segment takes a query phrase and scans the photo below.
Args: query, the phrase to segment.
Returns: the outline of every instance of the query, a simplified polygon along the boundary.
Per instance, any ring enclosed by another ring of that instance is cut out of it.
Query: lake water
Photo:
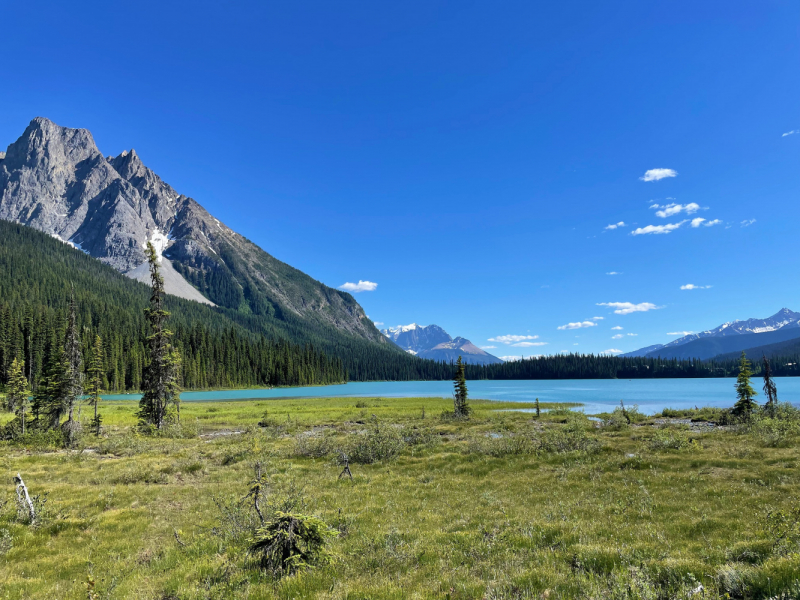
[[[528,402],[538,398],[542,402],[571,402],[583,404],[580,409],[589,414],[613,410],[622,399],[628,406],[637,405],[643,413],[652,414],[667,408],[690,408],[696,406],[730,407],[735,401],[734,378],[717,378],[711,379],[574,380],[532,380],[468,381],[470,398],[516,402]],[[288,388],[185,392],[181,394],[182,401],[208,401],[282,398],[325,397],[382,397],[389,398],[412,397],[452,397],[452,383],[448,381],[416,382],[362,382],[328,386]],[[800,406],[800,377],[775,378],[779,399]],[[138,400],[139,395],[126,394],[103,396],[110,400]],[[762,381],[754,378],[753,386],[761,393]],[[762,394],[755,399],[763,401]]]

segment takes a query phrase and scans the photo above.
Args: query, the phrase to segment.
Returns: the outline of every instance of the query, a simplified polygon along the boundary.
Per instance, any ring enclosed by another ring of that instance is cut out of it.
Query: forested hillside
[[[67,301],[72,288],[75,294],[84,356],[89,356],[89,348],[98,334],[103,340],[105,377],[104,388],[111,391],[135,390],[140,388],[145,357],[144,347],[146,323],[143,312],[148,303],[149,291],[146,285],[128,279],[96,260],[38,231],[0,220],[0,381],[5,382],[11,362],[16,357],[26,361],[26,374],[35,387],[52,349],[62,343]],[[272,340],[237,323],[225,315],[204,305],[170,296],[166,306],[171,312],[170,327],[175,333],[174,340],[183,357],[182,386],[188,388],[336,383],[347,379],[341,359],[328,357],[309,344],[298,345],[281,338]]]

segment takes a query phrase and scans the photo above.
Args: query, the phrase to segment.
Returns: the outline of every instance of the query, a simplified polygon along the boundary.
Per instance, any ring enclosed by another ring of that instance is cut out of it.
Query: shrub
[[[659,428],[649,441],[648,445],[651,450],[681,450],[693,448],[699,448],[699,443],[695,440],[690,439],[687,431],[670,428]]]
[[[588,422],[585,416],[572,412],[570,417],[565,425],[561,427],[550,427],[543,432],[539,441],[539,448],[542,452],[557,453],[565,453],[575,451],[580,451],[593,453],[599,450],[599,444],[595,438],[587,434],[586,427]]]
[[[471,438],[468,443],[468,453],[481,454],[498,458],[507,456],[533,454],[537,452],[539,448],[537,441],[530,437],[522,434],[516,435],[506,435],[494,438],[485,436]]]
[[[254,541],[250,547],[250,553],[258,556],[260,568],[278,577],[330,562],[332,556],[326,547],[329,541],[338,536],[338,532],[332,529],[319,518],[277,511],[269,522],[257,530]]]
[[[438,444],[440,441],[439,437],[432,428],[415,426],[407,426],[401,430],[401,436],[404,442],[411,446],[432,446]]]
[[[333,436],[327,432],[322,435],[310,435],[309,432],[302,432],[295,440],[292,455],[297,457],[318,458],[323,458],[334,453],[335,449]]]
[[[344,452],[352,463],[369,464],[380,461],[394,459],[403,449],[404,443],[399,431],[392,427],[383,426],[374,418],[369,430],[363,434],[352,434],[348,443],[345,444]]]

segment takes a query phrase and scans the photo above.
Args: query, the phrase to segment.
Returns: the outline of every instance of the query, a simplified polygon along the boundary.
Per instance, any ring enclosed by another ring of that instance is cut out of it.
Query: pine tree
[[[97,335],[93,346],[91,361],[88,371],[88,378],[86,391],[89,397],[88,402],[94,407],[94,416],[92,425],[96,435],[100,435],[100,431],[102,418],[98,413],[98,405],[101,400],[100,393],[102,388],[103,368],[103,349],[101,336]]]
[[[750,363],[744,351],[742,351],[739,366],[739,372],[735,386],[738,399],[733,408],[733,414],[748,418],[757,405],[753,399],[757,394],[751,385],[750,378],[752,374]]]
[[[144,310],[152,333],[147,338],[148,346],[147,350],[149,361],[144,374],[143,394],[138,415],[141,423],[155,426],[158,430],[163,427],[168,407],[172,405],[179,409],[179,391],[178,380],[180,361],[180,355],[172,346],[170,341],[173,334],[165,326],[165,322],[170,313],[163,308],[164,281],[159,271],[159,259],[152,244],[148,242],[146,254],[149,262],[151,277],[151,290],[150,307]]]
[[[21,421],[23,436],[26,432],[26,410],[29,400],[29,396],[30,392],[27,380],[24,373],[25,369],[24,362],[14,358],[10,367],[10,373],[6,399],[6,404],[8,409],[16,414],[17,418]]]
[[[454,379],[454,415],[458,418],[464,418],[469,415],[470,409],[467,403],[468,392],[465,375],[465,366],[460,355],[456,364],[456,373]]]

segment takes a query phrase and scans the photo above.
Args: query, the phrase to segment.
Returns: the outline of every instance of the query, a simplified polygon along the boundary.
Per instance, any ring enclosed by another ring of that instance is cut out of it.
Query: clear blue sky
[[[312,2],[60,3],[31,1],[5,4],[0,22],[4,58],[0,82],[0,146],[14,141],[34,116],[45,116],[65,126],[89,128],[106,155],[132,148],[164,179],[270,253],[331,286],[363,280],[377,283],[377,289],[356,294],[369,315],[384,324],[435,323],[501,356],[633,349],[674,339],[673,332],[702,330],[732,319],[768,316],[784,306],[800,311],[798,240],[800,148],[800,131],[800,4],[796,1],[726,2]],[[622,315],[603,303],[658,306]],[[641,179],[650,169],[670,169],[678,175],[646,182]],[[631,233],[638,229],[679,224],[671,233]],[[561,326],[589,321],[595,326],[559,330]],[[708,289],[681,290],[688,283]]]

